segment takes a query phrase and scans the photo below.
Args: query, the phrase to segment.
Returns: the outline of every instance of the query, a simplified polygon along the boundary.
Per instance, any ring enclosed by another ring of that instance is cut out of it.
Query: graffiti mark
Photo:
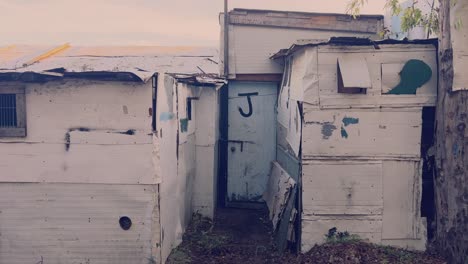
[[[258,96],[258,92],[253,92],[251,93],[239,93],[238,96],[243,97],[247,97],[248,105],[248,110],[247,114],[241,107],[238,107],[239,113],[244,117],[250,117],[253,113],[253,108],[251,98],[251,96]]]
[[[359,122],[359,118],[347,117],[345,116],[342,120],[343,123],[345,127],[352,124],[358,124]]]
[[[345,128],[346,127],[353,124],[358,124],[359,122],[359,118],[347,117],[346,115],[342,120],[341,133],[341,137],[347,139],[349,135],[348,134]]]
[[[189,123],[188,125],[189,122],[188,121],[190,120],[186,119],[181,119],[180,122],[180,128],[182,133],[186,132],[188,131],[188,127]]]
[[[334,130],[336,130],[336,126],[330,123],[325,123],[322,125],[322,129],[321,131],[323,140],[324,139],[329,139],[332,135]]]
[[[420,60],[414,59],[407,61],[403,68],[399,74],[401,79],[399,84],[386,94],[398,94],[396,95],[405,94],[416,94],[416,90],[422,86],[430,80],[432,76],[432,70],[429,65],[424,62]]]
[[[345,130],[343,126],[341,128],[341,136],[342,138],[346,138],[347,139],[348,138],[348,134],[346,130]]]

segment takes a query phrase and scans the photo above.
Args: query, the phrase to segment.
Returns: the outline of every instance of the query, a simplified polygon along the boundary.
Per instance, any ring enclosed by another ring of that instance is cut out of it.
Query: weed
[[[351,234],[347,231],[343,232],[339,232],[336,227],[332,227],[334,228],[329,229],[328,233],[325,236],[327,244],[328,243],[353,243],[358,242],[362,240],[358,235],[352,234]]]

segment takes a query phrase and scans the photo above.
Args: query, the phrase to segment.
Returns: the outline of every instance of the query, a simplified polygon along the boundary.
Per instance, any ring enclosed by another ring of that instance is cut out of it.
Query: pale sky
[[[218,14],[223,11],[223,0],[0,0],[0,46],[15,44],[61,44],[69,41],[72,45],[139,45],[218,46],[219,30]],[[229,0],[229,8],[246,8],[314,12],[323,12],[344,13],[349,0]],[[368,6],[361,13],[383,14],[383,8],[384,0],[369,0]]]

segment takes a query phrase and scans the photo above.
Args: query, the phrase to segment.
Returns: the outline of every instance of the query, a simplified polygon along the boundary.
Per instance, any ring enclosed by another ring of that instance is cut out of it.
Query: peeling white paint
[[[263,199],[265,200],[269,210],[269,216],[271,221],[273,225],[273,229],[276,230],[278,223],[281,218],[290,197],[291,191],[296,185],[296,183],[289,175],[277,162],[273,162],[271,168],[270,177],[269,175],[268,184],[265,192],[263,195]]]

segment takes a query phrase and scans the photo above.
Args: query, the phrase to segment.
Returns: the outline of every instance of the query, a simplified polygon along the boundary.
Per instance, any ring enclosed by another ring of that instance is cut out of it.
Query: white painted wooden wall
[[[436,48],[428,45],[381,45],[379,50],[369,47],[324,46],[308,47],[293,54],[291,81],[281,89],[278,102],[278,122],[286,129],[285,136],[290,149],[294,152],[294,138],[301,138],[302,180],[302,251],[306,253],[314,244],[325,242],[324,236],[330,228],[337,227],[339,231],[347,231],[373,242],[425,250],[426,234],[426,222],[420,215],[422,177],[420,148],[422,127],[422,106],[434,106],[436,97],[437,79]],[[337,94],[337,60],[346,54],[351,54],[363,57],[368,65],[372,86],[365,94]],[[433,71],[432,79],[416,91],[416,95],[387,95],[381,94],[398,83],[398,72],[408,59],[418,59],[427,63]],[[295,118],[293,105],[303,101],[302,130],[291,126]]]
[[[0,263],[38,263],[42,259],[44,263],[147,263],[149,259],[159,260],[159,227],[158,184],[160,180],[155,170],[152,157],[154,149],[152,142],[151,118],[148,110],[151,106],[151,84],[69,80],[40,84],[26,84],[27,138],[0,138]],[[120,216],[128,216],[132,221],[132,227],[127,232],[119,227]],[[134,131],[133,135],[121,134],[129,130]]]
[[[204,216],[212,218],[214,214],[216,197],[217,157],[218,121],[218,93],[215,87],[198,87],[179,83],[169,75],[162,75],[158,84],[157,108],[157,137],[154,142],[159,151],[156,160],[157,169],[161,176],[160,193],[162,259],[163,263],[170,254],[172,249],[176,247],[181,243],[183,234],[191,219],[193,213],[199,213]],[[200,99],[192,101],[192,113],[191,120],[187,120],[187,97],[196,97]],[[183,128],[182,122],[187,122],[187,129]]]

